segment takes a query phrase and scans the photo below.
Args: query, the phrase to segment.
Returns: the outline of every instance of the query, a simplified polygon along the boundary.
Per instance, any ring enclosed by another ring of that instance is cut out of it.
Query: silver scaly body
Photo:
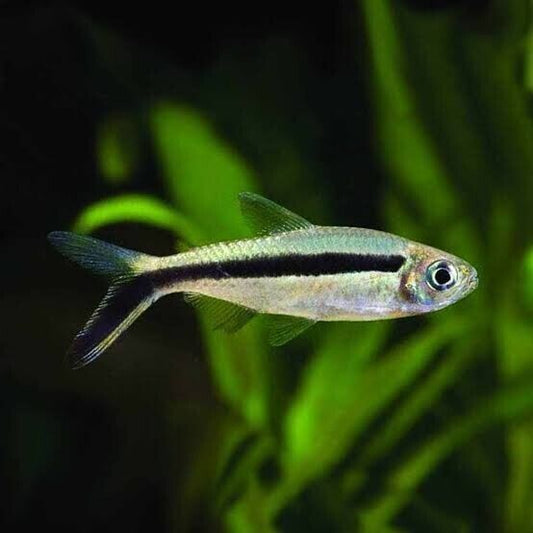
[[[410,312],[398,292],[402,274],[402,270],[398,272],[351,272],[338,274],[269,276],[240,278],[229,275],[218,279],[183,280],[177,277],[161,288],[161,295],[177,292],[197,293],[235,303],[262,313],[299,316],[318,321],[359,320],[371,320],[396,317]],[[156,268],[169,269],[180,266],[215,263],[222,264],[227,261],[247,259],[253,261],[257,259],[298,255],[313,258],[324,252],[370,255],[401,255],[407,257],[409,253],[409,241],[384,232],[366,229],[316,226],[310,229],[304,229],[258,238],[218,243],[197,248],[181,254],[162,258]]]

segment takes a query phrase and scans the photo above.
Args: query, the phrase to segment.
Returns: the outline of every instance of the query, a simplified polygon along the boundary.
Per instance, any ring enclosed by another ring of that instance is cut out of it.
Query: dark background
[[[375,220],[374,195],[343,178],[363,169],[377,179],[370,184],[378,188],[378,175],[370,159],[368,108],[358,68],[357,40],[352,29],[358,25],[355,6],[346,1],[317,5],[277,1],[265,3],[150,2],[144,3],[109,2],[106,6],[83,2],[68,3],[8,2],[1,5],[2,125],[0,217],[2,232],[1,376],[2,406],[0,411],[2,480],[4,486],[3,521],[6,531],[51,527],[56,531],[141,531],[166,529],[167,509],[178,472],[172,467],[175,455],[191,453],[198,432],[212,432],[222,408],[214,397],[199,344],[176,337],[175,326],[197,329],[193,313],[178,301],[163,301],[146,315],[101,364],[73,373],[62,360],[68,344],[102,294],[103,285],[64,260],[47,244],[46,235],[50,230],[67,229],[83,206],[115,191],[99,177],[95,157],[95,128],[109,110],[127,108],[142,100],[170,95],[203,108],[260,172],[279,149],[276,129],[283,130],[314,165],[308,178],[322,183],[323,193],[337,203],[337,218],[371,225]],[[108,236],[116,242],[156,253],[171,253],[171,236],[141,227],[118,227]],[[133,181],[119,189],[163,194],[154,163],[147,155]],[[118,40],[106,49],[96,47],[93,28],[104,29]],[[167,417],[171,405],[183,410],[181,427],[172,427]],[[306,198],[305,183],[291,185],[311,206],[319,199]],[[198,528],[202,522],[202,510],[198,510]],[[267,132],[258,126],[266,121]]]
[[[195,315],[178,297],[161,300],[97,363],[74,373],[64,361],[65,350],[104,293],[104,284],[61,257],[46,241],[48,231],[69,229],[82,208],[103,198],[132,191],[168,199],[149,133],[140,134],[136,167],[128,181],[104,180],[97,158],[98,127],[112,113],[133,111],[141,125],[150,104],[166,98],[198,109],[254,170],[264,194],[320,223],[385,228],[382,201],[395,181],[379,162],[372,98],[370,52],[358,1],[338,0],[319,4],[275,1],[264,3],[149,2],[70,3],[8,2],[0,3],[1,173],[0,207],[2,287],[0,313],[0,461],[3,498],[0,525],[7,532],[51,528],[57,531],[177,531],[176,524],[186,523],[192,531],[215,531],[218,523],[210,513],[212,495],[203,485],[191,483],[195,469],[206,479],[214,478],[209,464],[197,463],[222,436],[226,421],[235,415],[216,391]],[[435,142],[456,198],[478,233],[478,248],[484,250],[481,275],[496,281],[518,279],[518,263],[528,242],[527,157],[515,158],[527,144],[528,121],[515,128],[503,102],[486,113],[487,95],[476,84],[484,87],[483,60],[492,59],[492,49],[477,61],[485,36],[498,35],[502,2],[397,0],[407,49],[417,53],[411,67],[425,134]],[[441,502],[484,530],[503,514],[500,493],[495,490],[497,506],[488,505],[484,484],[486,474],[504,492],[503,433],[491,434],[478,447],[487,454],[457,455],[429,476],[425,488],[437,506],[437,512],[417,497],[409,510],[419,523],[439,523]],[[457,387],[410,432],[401,451],[432,430],[500,382],[501,361],[496,361],[494,338],[483,330],[483,347]],[[282,531],[323,531],[336,508],[327,485],[317,484],[298,500],[281,523]],[[160,255],[174,253],[174,235],[138,224],[117,224],[97,232],[99,237],[130,248]],[[492,304],[469,314],[471,323],[492,321],[497,299],[507,297],[500,284],[485,283],[483,297]],[[425,57],[425,43],[416,40],[440,18],[451,23],[450,55],[437,37]],[[448,227],[437,217],[428,225],[417,205],[413,218],[438,246],[446,240]],[[439,82],[438,69],[427,68],[440,53],[453,64],[455,78],[440,93],[430,84]],[[456,153],[454,139],[467,122],[484,151]],[[296,348],[286,362],[286,381],[295,381],[309,359]],[[422,319],[396,323],[390,345],[427,325]],[[470,114],[459,119],[448,108],[458,87]],[[498,219],[499,200],[508,197],[514,217]],[[500,231],[498,243],[509,226],[509,248],[492,247],[493,230]],[[517,135],[516,152],[498,141]],[[448,356],[445,345],[435,358],[437,365]],[[514,249],[513,262],[503,261],[506,251]],[[457,59],[471,46],[473,53],[462,62]],[[379,481],[371,480],[369,494],[378,490]],[[490,167],[490,176],[469,170]],[[521,344],[527,347],[528,331],[524,326]],[[275,466],[259,474],[275,477]]]

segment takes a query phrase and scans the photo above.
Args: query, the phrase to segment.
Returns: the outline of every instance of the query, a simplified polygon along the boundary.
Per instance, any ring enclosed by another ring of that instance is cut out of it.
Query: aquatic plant
[[[294,346],[274,351],[265,343],[261,323],[253,323],[232,337],[212,330],[201,315],[203,341],[216,391],[233,415],[222,421],[215,441],[198,448],[188,481],[180,488],[179,501],[193,501],[200,485],[208,495],[212,520],[235,532],[287,530],[436,531],[501,530],[532,531],[533,459],[533,280],[533,125],[531,116],[532,54],[527,1],[491,2],[475,19],[462,7],[431,14],[401,2],[365,0],[360,3],[368,49],[366,63],[375,129],[375,156],[388,176],[380,197],[387,230],[452,251],[475,265],[480,273],[480,288],[468,301],[435,315],[408,323],[328,324]],[[165,199],[139,194],[115,195],[87,207],[74,223],[74,232],[89,233],[116,222],[136,222],[171,231],[179,247],[247,235],[236,201],[238,192],[262,189],[261,180],[237,149],[214,128],[206,114],[166,98],[142,111],[108,116],[99,129],[98,156],[100,171],[109,184],[125,183],[135,170],[139,134],[149,135],[165,189]],[[468,485],[473,504],[441,496],[449,469]],[[191,514],[176,513],[176,531],[190,527]],[[295,353],[303,361],[292,380],[286,366]]]

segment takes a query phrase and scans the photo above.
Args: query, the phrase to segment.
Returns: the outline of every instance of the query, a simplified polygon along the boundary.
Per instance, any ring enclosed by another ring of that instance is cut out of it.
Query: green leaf
[[[269,378],[265,345],[259,333],[259,323],[250,323],[237,333],[230,334],[213,329],[207,317],[201,312],[203,329],[203,337],[208,351],[211,370],[218,389],[225,401],[245,420],[250,428],[258,430],[268,428],[268,392]]]
[[[524,258],[522,275],[523,297],[525,303],[529,311],[533,312],[533,245],[527,251]]]
[[[284,464],[288,476],[305,483],[324,473],[344,455],[355,439],[367,428],[369,423],[403,390],[408,386],[428,363],[440,347],[464,328],[461,324],[448,321],[416,335],[380,359],[363,369],[361,364],[377,354],[385,341],[386,323],[366,324],[354,329],[352,339],[345,339],[341,346],[333,345],[335,349],[322,349],[310,364],[302,379],[302,383],[287,415],[285,434]]]
[[[170,103],[160,103],[151,110],[151,124],[155,147],[170,195],[183,212],[193,219],[211,240],[220,240],[241,237],[246,234],[246,227],[239,211],[238,195],[240,192],[254,190],[256,187],[252,172],[244,161],[230,145],[219,137],[207,120],[195,111],[189,108]]]
[[[508,483],[506,488],[505,507],[505,521],[509,531],[527,531],[533,522],[533,510],[531,504],[533,497],[533,447],[532,443],[533,425],[532,421],[524,421],[519,424],[515,424],[507,433],[505,438],[508,455]]]
[[[83,210],[78,216],[73,225],[73,231],[84,234],[90,233],[110,224],[129,222],[140,223],[171,231],[180,237],[185,239],[189,242],[201,242],[202,234],[189,219],[158,199],[145,195],[130,194],[110,198],[94,203]]]
[[[283,459],[288,478],[298,478],[302,484],[319,475],[340,458],[346,450],[354,436],[361,407],[359,393],[362,380],[362,372],[365,362],[377,354],[380,348],[384,344],[388,327],[388,323],[374,323],[376,324],[351,325],[351,330],[338,328],[336,332],[331,331],[324,345],[310,362],[302,378],[299,388],[286,416],[285,427],[285,447]]]
[[[440,363],[407,397],[402,403],[395,408],[394,412],[381,429],[374,434],[358,455],[356,462],[360,468],[365,468],[390,452],[393,447],[411,428],[417,420],[433,406],[445,389],[456,381],[458,377],[471,361],[476,352],[472,346],[461,344],[455,346]]]
[[[137,167],[140,149],[140,141],[137,126],[130,115],[123,113],[115,113],[104,119],[99,126],[96,138],[96,151],[99,170],[106,181],[115,185],[122,184],[128,180]]]
[[[400,200],[399,196],[392,191],[388,191],[384,198],[384,212],[388,228],[391,232],[418,242],[424,242],[426,229],[418,223],[417,214],[412,210],[408,209],[406,204]]]
[[[524,421],[508,429],[506,436],[509,472],[505,505],[506,522],[510,531],[516,531],[527,530],[533,519],[531,503],[533,496],[533,423],[529,421]],[[514,291],[508,290],[500,307],[495,322],[496,338],[501,372],[505,380],[514,379],[525,374],[533,372],[533,327],[529,318],[520,313],[519,308],[516,304],[518,290]]]
[[[226,526],[225,530],[232,533],[247,533],[251,532],[266,533],[275,533],[279,531],[274,525],[270,514],[268,513],[265,492],[256,480],[252,480],[248,489],[245,493],[226,514],[225,519]]]
[[[244,161],[215,131],[208,121],[196,111],[188,107],[168,102],[154,105],[150,113],[150,122],[154,145],[169,193],[175,203],[211,242],[240,237],[246,234],[246,227],[240,212],[238,193],[256,189],[252,173]],[[237,333],[229,335],[212,329],[207,322],[207,317],[200,313],[206,345],[209,355],[211,370],[219,392],[226,402],[254,429],[265,428],[268,422],[268,394],[269,376],[266,361],[266,349],[260,337],[258,324],[250,324]]]
[[[206,495],[212,493],[214,480],[219,477],[234,449],[248,432],[245,424],[230,413],[221,409],[213,409],[212,405],[191,404],[187,402],[172,402],[165,416],[169,441],[179,445],[179,458],[175,458],[169,453],[167,460],[167,467],[172,474],[169,478],[173,484],[168,493],[169,501],[174,503],[168,507],[168,520],[171,531],[191,531],[197,518],[197,511],[204,503]]]
[[[451,421],[434,436],[420,446],[398,467],[388,476],[384,493],[360,515],[363,531],[376,531],[390,523],[398,513],[412,498],[418,486],[449,454],[475,436],[495,424],[515,419],[533,413],[533,383],[530,378],[521,382],[516,382],[498,391],[494,395],[482,400],[467,414]]]
[[[505,379],[513,378],[533,369],[533,326],[529,318],[522,313],[517,305],[517,294],[520,289],[512,291],[512,283],[504,295],[496,314],[495,329],[497,345],[499,355],[500,371]]]
[[[435,147],[425,131],[408,81],[404,72],[407,62],[388,3],[382,0],[368,0],[363,3],[363,11],[366,18],[367,33],[374,63],[375,110],[377,118],[379,144],[381,148],[381,159],[425,220],[431,221],[440,220],[456,209],[456,202],[444,168]]]
[[[533,26],[530,21],[530,26],[527,35],[525,46],[524,63],[525,63],[524,74],[524,80],[526,89],[531,93],[533,93]]]

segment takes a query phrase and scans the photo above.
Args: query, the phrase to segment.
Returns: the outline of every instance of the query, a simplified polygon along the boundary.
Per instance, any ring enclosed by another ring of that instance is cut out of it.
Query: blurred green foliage
[[[137,130],[130,116],[126,114],[116,114],[108,117],[104,122],[100,124],[100,130],[97,134],[97,140],[98,144],[97,149],[98,165],[100,173],[111,183],[118,185],[125,183],[138,164],[138,158],[140,151],[140,141]]]
[[[393,323],[327,324],[289,348],[273,352],[265,342],[260,320],[232,336],[213,331],[201,316],[203,340],[215,389],[236,416],[220,422],[214,479],[200,467],[188,490],[203,485],[213,491],[210,507],[214,520],[231,532],[270,531],[298,527],[300,515],[320,513],[328,530],[377,532],[407,530],[462,531],[497,530],[513,532],[533,531],[533,425],[530,418],[533,411],[533,129],[530,98],[531,82],[531,12],[526,0],[494,1],[476,27],[459,9],[436,14],[415,11],[399,1],[365,0],[360,3],[368,46],[368,75],[376,129],[375,152],[389,176],[382,198],[383,213],[390,231],[455,252],[477,266],[481,278],[479,290],[464,303],[415,322],[412,331]],[[171,231],[178,242],[198,244],[247,235],[236,204],[238,192],[261,189],[258,177],[230,143],[217,132],[205,115],[180,103],[161,101],[148,109],[149,132],[166,192],[166,201],[138,194],[116,196],[87,207],[75,223],[75,231],[91,232],[111,223],[134,221]],[[132,155],[141,122],[122,114],[109,116],[101,125],[97,146],[101,175],[112,184],[123,183],[133,174],[137,159]],[[479,522],[473,507],[441,501],[426,483],[439,475],[439,466],[450,457],[465,468],[465,475],[486,500],[485,522]],[[293,386],[284,376],[285,361],[296,349],[308,354]],[[497,451],[477,435],[488,431],[504,449],[505,476],[499,471]],[[213,445],[198,449],[197,464],[212,460]],[[491,375],[489,388],[474,383],[477,372]],[[177,531],[187,529],[187,512],[175,525]],[[193,498],[184,488],[181,502]]]

